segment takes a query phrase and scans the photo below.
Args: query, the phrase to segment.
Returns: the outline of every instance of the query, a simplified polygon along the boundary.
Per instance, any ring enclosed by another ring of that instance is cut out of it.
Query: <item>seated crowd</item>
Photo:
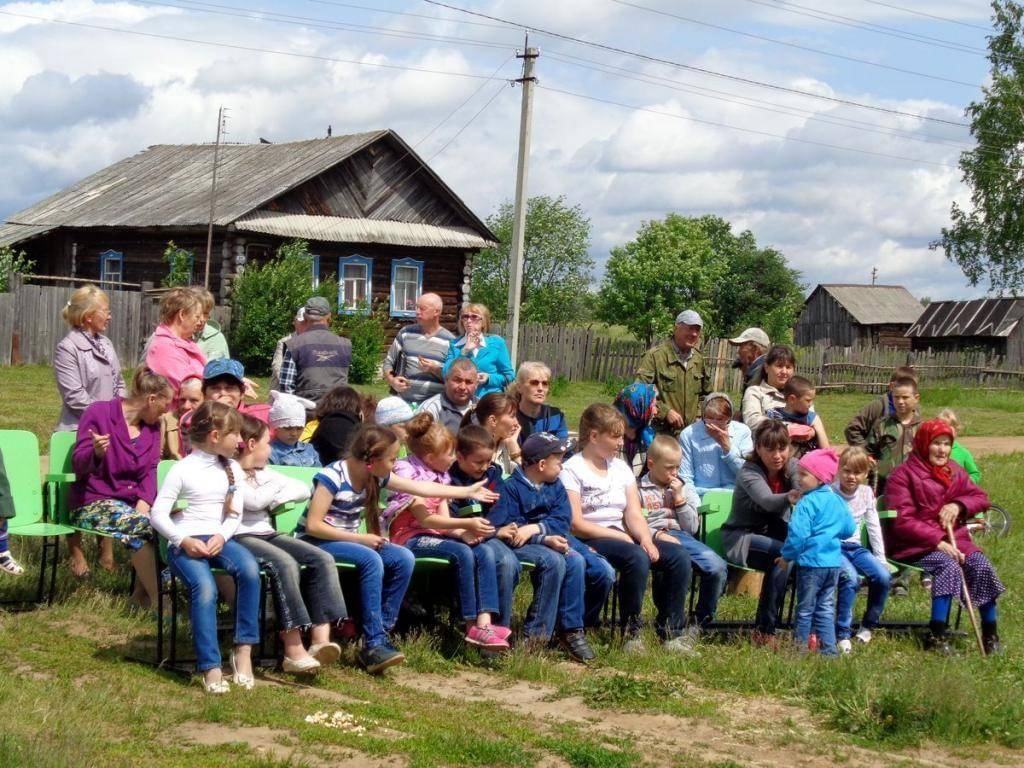
[[[235,604],[231,680],[243,689],[254,686],[251,649],[259,640],[260,570],[268,575],[288,673],[310,673],[342,655],[332,633],[349,615],[335,564],[352,568],[358,588],[359,663],[373,674],[405,660],[393,636],[418,557],[448,560],[467,643],[499,653],[517,642],[533,648],[555,643],[579,663],[596,658],[588,637],[614,588],[625,650],[643,651],[643,604],[650,580],[657,637],[666,651],[691,654],[714,621],[731,566],[764,572],[754,625],[754,642],[775,645],[780,601],[796,573],[795,645],[806,651],[810,638],[826,656],[852,652],[853,642],[869,643],[896,583],[887,556],[916,566],[931,576],[932,612],[927,644],[947,653],[950,603],[961,595],[961,571],[980,614],[986,650],[999,652],[996,600],[1004,589],[989,561],[969,537],[966,521],[989,506],[972,458],[956,440],[956,414],[922,422],[914,370],[896,369],[886,395],[866,406],[846,427],[847,449],[839,456],[830,448],[811,381],[796,374],[795,352],[752,327],[733,340],[745,385],[739,412],[726,392],[711,392],[699,344],[703,323],[692,309],[679,313],[672,338],[651,350],[612,405],[593,403],[582,413],[575,442],[563,413],[547,402],[553,371],[542,362],[525,362],[514,372],[502,337],[489,334],[489,312],[479,303],[462,307],[457,337],[441,325],[442,302],[434,293],[419,297],[416,323],[399,331],[384,360],[384,376],[393,393],[379,402],[347,385],[352,344],[331,332],[329,304],[315,296],[296,313],[293,333],[280,342],[270,403],[253,403],[257,389],[209,319],[213,298],[202,289],[173,289],[163,299],[160,325],[148,343],[144,362],[127,388],[105,331],[111,314],[105,294],[92,286],[76,290],[64,314],[72,329],[58,347],[54,366],[64,405],[57,429],[76,430],[69,522],[128,548],[136,575],[133,603],[149,609],[157,595],[156,535],[166,539],[168,565],[191,591],[190,616],[199,670],[208,693],[227,692],[216,629],[217,594]],[[703,541],[704,498],[724,490],[732,495],[717,551]],[[525,572],[534,586],[518,639],[513,636],[513,591]],[[275,530],[273,510],[288,502],[307,504],[294,532]],[[0,571],[22,572],[7,546],[5,493],[0,483]],[[89,567],[77,535],[69,543],[71,572],[88,579]],[[867,607],[854,634],[854,603],[862,577],[868,585]],[[274,466],[311,467],[312,485],[276,472]],[[897,516],[883,528],[875,488]],[[157,465],[162,458],[178,460],[157,488]],[[692,618],[687,613],[692,578],[700,580]],[[101,549],[100,566],[114,568],[112,550]]]

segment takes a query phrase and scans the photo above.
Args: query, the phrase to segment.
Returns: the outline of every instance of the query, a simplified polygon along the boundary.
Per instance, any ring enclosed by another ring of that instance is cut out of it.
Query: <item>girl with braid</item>
[[[258,562],[251,552],[232,538],[239,528],[244,506],[243,471],[233,458],[239,448],[242,420],[239,412],[222,403],[207,400],[194,413],[189,432],[193,453],[174,465],[163,482],[151,511],[151,522],[154,529],[169,541],[168,556],[169,565],[191,590],[190,616],[198,670],[202,673],[204,689],[211,694],[226,694],[230,689],[221,672],[221,659],[216,630],[217,589],[211,567],[223,568],[235,580],[236,590],[234,647],[230,656],[233,679],[236,685],[246,689],[254,688],[250,647],[260,641],[259,610],[261,588]],[[184,510],[173,510],[179,497],[188,503]]]

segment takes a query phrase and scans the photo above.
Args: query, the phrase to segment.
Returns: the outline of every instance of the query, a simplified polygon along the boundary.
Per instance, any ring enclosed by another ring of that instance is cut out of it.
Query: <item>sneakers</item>
[[[312,674],[321,668],[321,663],[311,655],[300,659],[293,659],[286,657],[282,660],[282,670],[287,673],[298,674]]]
[[[341,647],[337,644],[333,642],[327,642],[309,646],[309,653],[321,666],[325,666],[336,663],[341,655]]]
[[[509,640],[512,634],[512,630],[509,628],[504,626],[491,624],[491,628],[497,637],[503,640]]]
[[[559,643],[572,660],[578,662],[585,664],[596,658],[596,654],[587,641],[583,630],[578,629],[561,633],[559,637]]]
[[[696,638],[694,634],[689,632],[685,632],[674,637],[667,639],[662,643],[662,647],[665,651],[682,655],[693,655],[696,651]]]
[[[0,572],[16,576],[24,574],[24,569],[14,558],[8,550],[0,554]]]
[[[632,633],[627,636],[623,645],[624,652],[631,655],[641,654],[646,651],[646,646],[641,636],[638,631],[637,633]]]
[[[500,637],[494,625],[489,625],[485,627],[473,626],[467,633],[464,638],[467,643],[484,648],[497,650],[506,649],[510,647],[507,639]]]
[[[369,674],[377,674],[388,668],[405,662],[405,655],[386,643],[372,648],[364,648],[359,651],[358,658],[359,663]]]
[[[852,653],[852,641],[848,638],[843,638],[837,642],[837,647],[840,653],[844,655],[848,655]]]
[[[866,644],[872,640],[873,634],[872,630],[867,628],[862,628],[855,634],[855,638],[860,642]]]

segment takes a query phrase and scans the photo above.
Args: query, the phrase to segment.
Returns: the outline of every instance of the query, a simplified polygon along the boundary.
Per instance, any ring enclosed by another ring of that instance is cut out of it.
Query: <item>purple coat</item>
[[[953,476],[948,488],[932,476],[930,464],[913,453],[905,462],[892,471],[887,480],[885,492],[885,501],[888,508],[896,510],[898,514],[891,527],[886,545],[890,557],[897,560],[913,560],[936,550],[939,543],[949,538],[938,520],[939,511],[945,504],[955,502],[965,511],[953,526],[958,549],[966,556],[978,550],[967,530],[965,520],[987,509],[990,505],[987,494],[972,482],[964,469],[952,461]]]
[[[53,365],[57,386],[64,404],[55,431],[72,431],[76,429],[82,414],[91,403],[125,396],[125,387],[117,354],[110,340],[102,334],[93,336],[79,329],[71,329],[57,345],[53,357]]]
[[[71,492],[71,507],[76,508],[97,500],[119,499],[133,506],[140,500],[153,504],[157,489],[157,466],[160,459],[161,446],[159,425],[141,424],[141,433],[134,444],[129,436],[120,398],[92,403],[85,411],[78,426],[78,435],[72,457],[73,469],[77,477]],[[90,429],[98,434],[109,434],[111,439],[107,452],[103,459],[97,459],[93,450]]]

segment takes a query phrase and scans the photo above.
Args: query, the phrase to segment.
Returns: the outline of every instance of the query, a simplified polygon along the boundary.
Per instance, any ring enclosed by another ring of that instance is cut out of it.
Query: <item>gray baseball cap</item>
[[[699,314],[696,311],[687,309],[678,314],[675,320],[675,325],[683,324],[693,326],[703,327],[703,321]]]

